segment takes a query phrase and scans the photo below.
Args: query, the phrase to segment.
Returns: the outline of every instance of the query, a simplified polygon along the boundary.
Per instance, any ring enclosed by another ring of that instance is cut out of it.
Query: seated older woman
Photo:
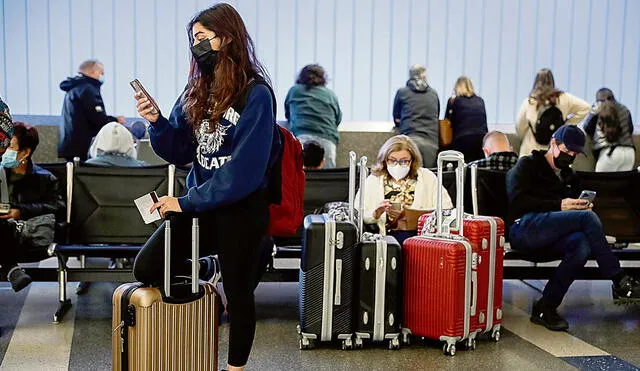
[[[17,224],[39,216],[51,214],[60,218],[65,206],[58,190],[58,180],[49,172],[34,164],[31,159],[39,143],[38,130],[17,121],[14,125],[14,132],[9,146],[2,156],[0,172],[0,180],[4,185],[0,184],[0,198],[4,206],[0,212],[0,235],[2,239],[0,246],[0,278],[9,280],[14,291],[19,291],[31,283],[31,279],[23,270],[18,267],[18,263],[28,255],[32,255],[34,247],[30,243],[23,240],[18,234]],[[46,257],[46,247],[40,247],[42,257]]]
[[[147,166],[148,164],[142,161],[137,160],[136,140],[130,131],[123,125],[115,122],[111,122],[102,127],[96,136],[89,150],[89,158],[85,163],[98,166],[127,167],[134,167]]]
[[[404,230],[398,227],[398,221],[403,218],[406,209],[433,210],[436,206],[437,188],[438,184],[436,175],[428,169],[422,167],[422,160],[421,155],[416,145],[408,136],[399,135],[391,138],[385,142],[379,151],[376,162],[365,183],[364,222],[370,224],[377,224],[382,235],[388,234],[394,236],[401,245],[405,239],[416,235],[416,230]],[[451,200],[446,190],[442,187],[443,203],[443,208],[453,208]],[[359,194],[356,198],[358,203]]]

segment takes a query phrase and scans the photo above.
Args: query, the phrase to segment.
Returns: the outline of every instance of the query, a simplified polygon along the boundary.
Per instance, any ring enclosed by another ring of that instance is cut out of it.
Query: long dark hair
[[[532,104],[531,99],[536,100],[536,108],[539,109],[548,102],[553,105],[557,105],[559,97],[563,92],[555,88],[555,82],[553,74],[551,70],[547,68],[542,68],[536,75],[529,97]]]
[[[195,59],[191,57],[188,86],[183,98],[183,107],[188,123],[196,130],[199,126],[201,121],[206,118],[210,119],[210,130],[214,130],[216,124],[227,109],[233,105],[244,92],[251,79],[261,78],[271,83],[266,70],[256,57],[255,46],[240,15],[231,5],[224,3],[219,3],[197,14],[189,23],[187,27],[187,32],[190,44],[193,45],[194,40],[192,30],[194,24],[199,23],[207,29],[214,32],[223,43],[218,54],[215,71],[201,71]],[[206,113],[209,109],[213,110],[211,114]]]
[[[316,86],[326,86],[326,76],[324,68],[317,64],[312,64],[310,65],[306,65],[301,71],[297,79],[296,83],[305,85],[307,89]]]

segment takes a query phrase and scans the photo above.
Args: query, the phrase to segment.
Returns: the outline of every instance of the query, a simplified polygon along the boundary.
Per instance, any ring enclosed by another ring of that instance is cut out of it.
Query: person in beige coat
[[[364,206],[363,221],[368,224],[377,224],[381,234],[394,236],[401,245],[405,239],[416,235],[417,231],[398,230],[397,221],[403,217],[405,209],[434,210],[436,206],[437,188],[438,184],[436,175],[428,169],[422,167],[422,158],[417,146],[408,136],[398,135],[389,139],[383,144],[378,153],[376,162],[373,167],[372,174],[367,177],[364,187]],[[450,197],[443,186],[442,190],[443,200],[443,208],[448,209],[453,207]],[[359,191],[356,197],[356,206],[359,205]]]
[[[530,95],[521,104],[516,121],[516,130],[517,134],[522,140],[519,157],[530,155],[533,150],[544,150],[548,149],[548,143],[544,144],[538,143],[533,134],[538,117],[538,111],[544,106],[548,104],[555,105],[561,112],[567,124],[579,124],[588,113],[590,108],[587,102],[567,92],[564,92],[556,89],[553,75],[551,70],[544,68],[537,73]]]

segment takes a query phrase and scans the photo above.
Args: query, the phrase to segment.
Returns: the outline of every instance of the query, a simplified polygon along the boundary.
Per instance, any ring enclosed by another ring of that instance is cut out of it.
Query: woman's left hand
[[[157,209],[159,209],[160,214],[163,218],[167,212],[183,212],[180,206],[177,198],[167,196],[159,197],[159,201],[155,203],[152,207],[150,211],[152,213]]]
[[[391,221],[399,220],[398,219],[404,214],[404,210],[397,210],[390,208],[386,211]]]

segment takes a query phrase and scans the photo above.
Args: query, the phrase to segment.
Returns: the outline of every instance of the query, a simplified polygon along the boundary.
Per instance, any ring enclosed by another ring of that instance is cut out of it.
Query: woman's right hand
[[[374,219],[379,219],[383,213],[387,211],[391,206],[391,202],[388,200],[384,200],[380,203],[379,207],[375,209],[374,214]]]
[[[153,106],[149,100],[141,93],[137,93],[133,95],[137,102],[137,110],[140,116],[152,123],[154,123],[158,120],[159,116],[159,112],[155,113],[156,114],[152,113],[154,110]]]

